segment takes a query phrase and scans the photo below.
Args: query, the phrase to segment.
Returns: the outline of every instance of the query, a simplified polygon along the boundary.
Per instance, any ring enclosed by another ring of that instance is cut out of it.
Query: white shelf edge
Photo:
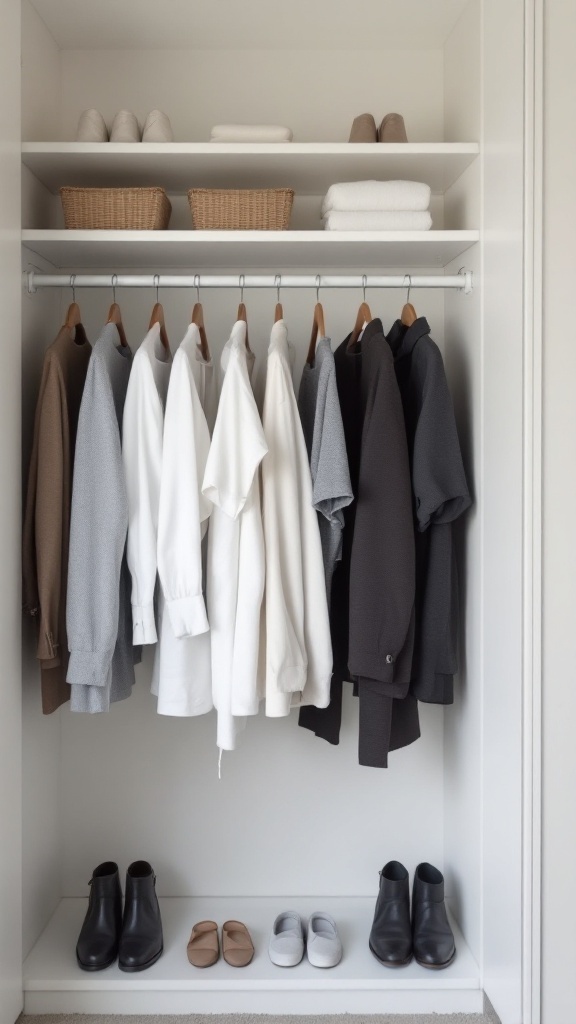
[[[469,155],[474,156],[479,154],[480,148],[477,142],[358,143],[336,142],[247,143],[182,142],[162,143],[119,143],[41,142],[22,142],[21,149],[22,154],[104,155],[109,154],[132,155],[142,154],[157,155],[163,152],[169,155],[179,154],[188,155],[244,154],[251,155],[283,155],[287,154],[302,155],[349,155],[352,159],[358,155],[401,155]]]

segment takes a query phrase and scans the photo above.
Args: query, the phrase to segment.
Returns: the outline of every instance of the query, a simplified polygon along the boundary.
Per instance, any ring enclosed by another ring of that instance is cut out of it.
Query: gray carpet
[[[501,1024],[489,1002],[485,1000],[484,1014],[471,1014],[389,1015],[350,1015],[352,1014],[317,1016],[274,1016],[246,1014],[242,1015],[215,1015],[147,1016],[143,1017],[128,1015],[22,1015],[16,1024],[297,1024],[364,1024]]]

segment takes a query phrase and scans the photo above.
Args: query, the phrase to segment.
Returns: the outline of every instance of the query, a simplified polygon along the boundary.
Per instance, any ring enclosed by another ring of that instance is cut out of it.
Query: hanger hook
[[[70,286],[72,290],[72,299],[74,303],[76,302],[75,289],[76,274],[71,274],[70,279]]]
[[[408,304],[409,303],[410,293],[412,285],[411,275],[410,274],[406,274],[404,280],[408,277],[408,283],[406,299],[406,304]]]
[[[280,298],[281,278],[281,274],[277,274],[275,278],[275,282],[277,293],[277,303],[280,303]]]
[[[113,302],[116,303],[116,295],[117,275],[113,273],[111,281],[113,294]]]
[[[159,300],[159,279],[160,275],[156,274],[154,276],[154,286],[156,290],[156,301],[158,304]]]
[[[241,274],[239,277],[240,298],[240,302],[243,303],[244,301],[244,293],[245,275]]]
[[[362,277],[363,302],[367,301],[366,300],[367,275],[366,277],[365,273]]]
[[[196,289],[197,297],[197,302],[200,303],[200,276],[201,275],[197,274],[194,277],[194,285]]]
[[[320,288],[321,276],[318,274],[316,277],[316,298],[317,304],[319,301],[319,292]]]

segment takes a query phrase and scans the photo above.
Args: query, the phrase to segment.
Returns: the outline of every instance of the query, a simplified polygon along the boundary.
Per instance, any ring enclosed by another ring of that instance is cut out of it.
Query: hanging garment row
[[[256,356],[250,348],[246,306],[242,302],[220,361],[221,382],[211,357],[200,301],[195,306],[184,338],[172,357],[160,302],[154,306],[148,333],[133,357],[115,298],[103,330],[91,349],[74,300],[56,340],[47,350],[37,406],[24,529],[24,604],[37,619],[44,713],[51,713],[70,698],[72,711],[101,712],[130,695],[143,644],[156,644],[152,683],[159,714],[196,717],[216,708],[218,749],[233,750],[248,719],[264,704],[267,717],[284,717],[298,707],[300,725],[333,744],[339,743],[343,681],[351,680],[359,700],[359,763],[386,768],[389,752],[419,738],[418,701],[452,703],[459,602],[452,525],[470,503],[443,360],[426,321],[408,301],[387,336],[364,300],[351,333],[333,352],[320,301],[316,303],[307,360],[296,400],[292,377],[294,353],[278,296],[268,351],[264,403],[261,417],[250,384]]]

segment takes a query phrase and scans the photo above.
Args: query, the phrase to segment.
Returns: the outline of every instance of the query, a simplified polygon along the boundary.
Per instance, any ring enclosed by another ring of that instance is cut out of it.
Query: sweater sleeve
[[[122,452],[126,485],[129,518],[127,548],[127,559],[132,581],[133,645],[156,643],[157,637],[154,610],[154,593],[157,571],[157,541],[162,451],[163,411],[151,368],[145,353],[136,356],[129,381],[124,408],[123,423]]]
[[[209,628],[202,588],[202,523],[210,516],[211,504],[200,492],[210,444],[208,426],[186,355],[177,352],[169,384],[164,425],[164,440],[160,490],[158,534],[158,569],[172,629],[176,637],[192,636],[206,632]]]
[[[38,447],[35,518],[36,560],[39,601],[39,635],[37,656],[47,668],[60,665],[61,655],[59,648],[59,626],[61,590],[64,496],[64,435],[65,431],[62,389],[57,367],[51,362],[47,376],[38,423]]]
[[[67,624],[70,659],[67,679],[69,683],[102,686],[106,685],[118,634],[120,574],[128,524],[128,516],[119,427],[109,378],[102,360],[95,350],[90,362],[80,410],[74,464],[68,579]]]

